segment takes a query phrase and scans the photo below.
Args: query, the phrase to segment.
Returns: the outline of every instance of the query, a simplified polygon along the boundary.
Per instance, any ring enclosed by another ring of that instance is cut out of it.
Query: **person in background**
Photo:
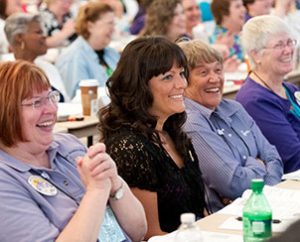
[[[148,8],[152,2],[152,0],[138,0],[139,8],[139,9],[131,24],[130,29],[129,29],[131,34],[135,35],[142,34],[143,28],[144,30],[146,12]]]
[[[198,219],[203,217],[205,208],[203,184],[200,170],[198,166],[198,160],[190,141],[182,129],[186,116],[184,109],[183,94],[187,84],[186,77],[186,59],[183,52],[177,45],[162,37],[141,37],[128,44],[122,53],[119,63],[115,71],[108,81],[107,85],[111,101],[108,105],[101,109],[99,113],[99,129],[108,152],[117,164],[119,174],[127,181],[132,191],[141,202],[144,207],[148,224],[148,229],[145,239],[155,235],[161,235],[176,230],[180,224],[180,214],[187,212],[194,213]]]
[[[186,35],[186,27],[185,16],[183,10],[182,3],[181,5],[181,0],[167,0],[169,1],[161,0],[153,0],[153,1],[147,10],[147,14],[144,32],[143,31],[143,36],[164,36],[171,41],[174,42],[182,36]]]
[[[187,119],[184,128],[193,143],[196,153],[199,158],[199,164],[207,190],[207,204],[212,213],[226,206],[226,201],[235,199],[241,196],[245,190],[250,188],[251,180],[257,178],[264,178],[265,184],[274,185],[280,182],[283,172],[283,166],[279,155],[275,147],[271,145],[263,135],[253,120],[239,103],[233,100],[222,99],[222,94],[224,86],[223,59],[219,53],[211,47],[203,42],[198,40],[178,43],[183,50],[188,60],[189,73],[188,86],[185,91],[185,102],[187,115]]]
[[[238,92],[235,99],[240,102],[255,121],[271,144],[275,145],[284,163],[284,172],[286,173],[298,170],[300,167],[300,107],[294,95],[298,90],[293,84],[284,81],[285,75],[294,69],[293,56],[296,44],[294,37],[288,25],[278,17],[270,15],[263,15],[250,19],[243,27],[242,43],[252,65],[252,71],[246,79],[244,84]]]
[[[42,17],[43,22],[43,26],[46,32],[47,37],[46,42],[48,47],[57,47],[66,46],[76,39],[77,35],[75,33],[75,27],[74,20],[70,12],[70,8],[74,0],[44,0],[46,7],[45,9],[41,9],[40,13]]]
[[[64,84],[62,79],[58,71],[55,66],[50,63],[39,58],[38,57],[45,54],[47,51],[46,38],[44,34],[42,29],[42,25],[41,16],[37,14],[21,13],[15,13],[6,19],[5,29],[5,33],[12,50],[15,59],[26,60],[35,64],[41,68],[45,73],[50,81],[53,90],[59,91],[60,95],[60,102],[69,101],[69,98],[66,92]]]
[[[209,41],[209,36],[203,24],[200,20],[201,16],[201,12],[197,3],[196,0],[182,0],[182,4],[184,9],[184,12],[186,17],[187,35],[192,39],[200,39],[208,44]],[[225,60],[224,63],[224,71],[236,71],[239,65],[240,65],[240,61],[234,56],[229,56],[229,49],[226,44],[230,41],[232,37],[227,35],[219,37],[214,44],[211,44],[211,46],[221,52]]]
[[[240,61],[244,61],[244,56],[242,48],[240,41],[240,34],[242,27],[244,23],[245,7],[243,5],[242,0],[213,0],[211,4],[211,9],[214,16],[216,22],[216,26],[213,34],[210,39],[212,43],[216,43],[219,38],[224,38],[224,35],[227,35],[228,39],[227,43],[225,43],[230,50],[229,56],[236,55]]]
[[[113,71],[114,70],[119,59],[119,53],[108,46],[112,38],[114,30],[114,14],[113,10],[109,5],[98,2],[91,1],[80,7],[76,22],[76,30],[79,36],[72,44],[65,49],[61,55],[57,57],[56,65],[65,83],[67,92],[70,98],[74,98],[78,89],[79,91],[79,81],[86,79],[97,79],[99,82],[99,86],[104,86],[106,81]]]
[[[7,17],[14,13],[20,12],[24,11],[22,9],[22,5],[20,0],[0,0],[0,54],[4,54],[9,53],[9,44],[6,37],[4,30],[5,20]]]
[[[298,19],[299,21],[300,15],[300,11],[296,9],[296,4],[294,0],[275,0],[274,3],[274,9],[272,9],[271,14],[273,14],[283,19],[287,24],[293,30],[293,34],[295,34],[295,38],[299,41],[300,41],[300,25]]]
[[[14,62],[4,62],[0,64],[0,187],[0,211],[1,215],[0,226],[0,240],[4,242],[19,241],[80,241],[85,242],[106,241],[125,242],[142,240],[147,228],[144,211],[142,206],[132,193],[124,180],[118,175],[115,163],[105,151],[105,145],[99,143],[87,149],[78,139],[69,134],[57,133],[53,135],[53,130],[57,116],[58,92],[50,90],[50,83],[41,69],[29,62],[21,60]]]
[[[262,15],[265,15],[270,14],[272,7],[273,1],[275,0],[243,0],[243,3],[246,9],[245,20],[246,23],[250,18]]]

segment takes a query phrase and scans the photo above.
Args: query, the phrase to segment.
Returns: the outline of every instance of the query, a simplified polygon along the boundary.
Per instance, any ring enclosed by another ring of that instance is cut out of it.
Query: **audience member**
[[[185,101],[187,116],[187,121],[184,127],[188,135],[192,140],[196,153],[199,158],[199,164],[208,193],[207,203],[209,208],[214,212],[225,206],[224,201],[233,200],[241,196],[244,191],[250,188],[251,180],[255,178],[263,178],[266,184],[273,185],[281,181],[283,170],[282,162],[275,147],[271,145],[263,135],[253,120],[239,103],[233,100],[222,99],[222,94],[224,86],[223,59],[219,53],[208,45],[198,40],[193,41],[178,43],[184,51],[188,61],[189,73],[188,86],[185,91]]]
[[[243,61],[244,57],[243,52],[240,41],[240,34],[242,27],[244,23],[245,7],[243,5],[242,0],[213,0],[211,4],[211,9],[215,19],[216,23],[216,27],[212,36],[211,37],[211,42],[213,43],[217,42],[218,38],[221,38],[227,35],[228,39],[227,43],[225,43],[230,49],[230,56],[236,55],[239,60]]]
[[[115,163],[106,153],[104,144],[98,143],[87,150],[83,144],[73,136],[68,134],[53,134],[53,130],[57,116],[57,107],[58,95],[56,91],[50,91],[50,83],[40,68],[26,61],[17,61],[15,62],[5,62],[0,64],[0,173],[0,211],[1,215],[0,226],[0,240],[4,242],[19,241],[71,241],[94,242],[98,240],[103,241],[141,241],[146,231],[146,222],[143,208],[128,187],[125,181],[118,175]]]
[[[9,44],[6,37],[4,30],[5,20],[8,16],[14,13],[21,12],[22,12],[22,9],[21,0],[0,0],[0,54],[5,54],[9,52]]]
[[[141,201],[145,209],[148,225],[147,239],[152,236],[162,234],[176,230],[180,224],[180,214],[187,212],[192,212],[199,218],[203,217],[203,212],[205,206],[203,184],[198,164],[198,160],[190,141],[182,130],[186,115],[184,111],[183,93],[187,84],[186,77],[186,59],[181,49],[175,44],[162,37],[143,37],[130,42],[122,53],[121,58],[116,69],[107,84],[111,100],[109,105],[101,109],[99,113],[100,125],[100,130],[108,152],[116,162],[120,174],[128,183],[136,197]]]
[[[97,79],[99,82],[99,86],[104,86],[107,79],[113,72],[119,59],[119,53],[114,49],[107,47],[111,40],[114,29],[114,15],[113,10],[109,5],[98,2],[91,1],[82,6],[79,10],[78,16],[76,20],[76,30],[79,36],[71,45],[67,47],[64,51],[58,58],[56,64],[64,81],[65,81],[67,93],[72,99],[75,95],[77,90],[79,90],[79,81],[86,79]]]
[[[41,24],[41,17],[35,14],[35,15],[27,13],[17,13],[12,15],[6,19],[5,30],[6,35],[9,42],[11,46],[15,59],[21,59],[26,60],[35,64],[41,68],[45,73],[51,84],[53,90],[59,91],[60,95],[60,101],[68,101],[69,99],[66,92],[63,81],[57,69],[52,64],[37,57],[45,54],[47,50],[46,42],[46,38],[43,32]]]
[[[130,27],[130,33],[134,35],[137,35],[142,33],[143,29],[144,29],[146,12],[148,8],[152,2],[152,0],[140,0],[136,1],[139,3],[139,9],[135,17],[134,18]]]
[[[245,20],[246,21],[248,21],[250,18],[262,15],[265,15],[270,14],[270,13],[272,6],[274,0],[243,0],[243,3],[246,9]]]
[[[284,163],[284,173],[295,171],[300,168],[300,108],[294,95],[298,90],[293,84],[284,82],[284,76],[293,69],[293,56],[296,43],[288,25],[278,17],[270,15],[264,15],[250,19],[243,28],[242,43],[245,51],[249,57],[252,65],[252,71],[246,79],[246,81],[237,94],[236,98],[244,107],[256,122],[265,136],[271,144],[275,145]]]
[[[42,17],[43,23],[46,33],[47,37],[46,42],[49,47],[57,47],[69,45],[73,41],[75,40],[77,36],[75,33],[75,29],[73,17],[72,17],[70,12],[70,8],[74,0],[43,0],[46,4],[46,8],[41,10],[40,13]]]
[[[145,36],[163,36],[170,40],[170,41],[175,42],[177,39],[186,34],[186,27],[185,16],[183,10],[182,3],[181,5],[181,0],[167,0],[169,1],[161,0],[153,0],[153,1],[147,10],[147,14],[144,33],[142,34]]]

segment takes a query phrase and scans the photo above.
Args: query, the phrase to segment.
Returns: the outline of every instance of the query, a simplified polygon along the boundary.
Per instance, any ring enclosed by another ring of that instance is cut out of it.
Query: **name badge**
[[[54,186],[49,182],[43,178],[39,176],[38,176],[33,175],[28,178],[28,182],[35,190],[44,195],[49,196],[55,196],[57,193],[58,192],[56,187]]]

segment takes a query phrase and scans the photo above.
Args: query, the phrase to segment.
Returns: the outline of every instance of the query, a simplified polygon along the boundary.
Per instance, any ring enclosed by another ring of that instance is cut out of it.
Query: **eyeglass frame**
[[[282,51],[287,47],[291,48],[295,48],[297,45],[297,41],[298,40],[294,39],[289,38],[286,42],[287,43],[283,43],[283,41],[280,41],[272,47],[265,47],[262,49],[269,49],[277,51]]]
[[[50,91],[47,96],[48,97],[42,97],[38,98],[35,100],[29,103],[21,103],[21,106],[32,107],[32,109],[38,109],[46,105],[51,104],[57,105],[60,99],[60,95],[58,91],[54,90],[55,91]]]

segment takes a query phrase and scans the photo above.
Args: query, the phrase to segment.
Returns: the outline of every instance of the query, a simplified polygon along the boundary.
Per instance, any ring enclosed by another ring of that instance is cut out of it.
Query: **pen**
[[[281,220],[277,219],[272,219],[272,223],[277,224],[281,223]],[[241,221],[243,220],[243,218],[239,216],[240,217],[236,217],[236,220]]]
[[[82,117],[78,117],[70,116],[67,118],[67,121],[83,121],[84,119],[83,115]]]

